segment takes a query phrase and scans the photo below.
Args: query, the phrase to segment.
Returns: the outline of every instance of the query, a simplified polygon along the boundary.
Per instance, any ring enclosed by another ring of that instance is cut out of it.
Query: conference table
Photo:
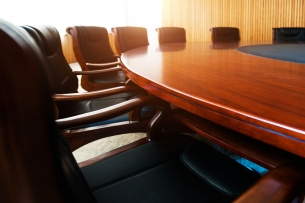
[[[122,69],[131,80],[145,89],[151,94],[163,99],[193,115],[239,133],[246,137],[271,145],[298,156],[305,157],[305,48],[305,44],[272,44],[268,42],[244,42],[234,43],[191,42],[183,43],[173,43],[144,46],[127,51],[121,57]],[[200,128],[200,122],[195,124]],[[185,119],[181,118],[182,124]],[[192,125],[191,119],[188,123]]]

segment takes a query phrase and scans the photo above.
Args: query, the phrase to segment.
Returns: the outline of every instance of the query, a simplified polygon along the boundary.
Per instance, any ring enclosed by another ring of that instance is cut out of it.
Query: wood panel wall
[[[272,27],[305,27],[305,0],[162,0],[162,26],[173,26],[184,27],[187,32],[187,41],[208,41],[212,38],[208,29],[212,27],[223,26],[237,27],[240,29],[241,39],[255,41],[268,40],[272,40]]]

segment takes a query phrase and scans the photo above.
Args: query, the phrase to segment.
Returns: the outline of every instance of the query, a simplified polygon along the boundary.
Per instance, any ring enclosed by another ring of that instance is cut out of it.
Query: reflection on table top
[[[142,47],[126,52],[122,56],[123,69],[129,78],[150,92],[188,111],[249,136],[305,157],[305,104],[305,64],[295,63],[255,56],[239,52],[235,47],[253,44],[263,44],[261,43],[239,43],[211,44],[211,42],[194,42],[192,43],[175,43]]]

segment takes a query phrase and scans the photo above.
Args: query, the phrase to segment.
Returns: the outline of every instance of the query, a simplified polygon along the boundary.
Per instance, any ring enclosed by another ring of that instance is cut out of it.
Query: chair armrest
[[[274,169],[269,172],[264,176],[255,184],[248,190],[237,199],[234,203],[258,203],[256,202],[281,203],[287,202],[291,203],[294,200],[304,187],[305,175],[305,169],[300,166],[292,164],[287,164]]]
[[[76,75],[90,75],[101,74],[109,72],[121,71],[122,70],[121,67],[112,67],[114,68],[109,68],[100,70],[96,70],[84,71],[74,71],[72,72]]]
[[[120,57],[120,55],[116,54],[115,53],[114,57],[119,59]]]
[[[57,126],[61,129],[90,124],[104,120],[110,119],[129,112],[135,109],[144,107],[145,106],[155,104],[156,99],[157,98],[145,96],[147,97],[142,97],[129,100],[115,105],[98,110],[87,113],[81,114],[76,116],[60,119],[55,120]]]
[[[119,86],[121,87],[116,87],[103,90],[88,92],[80,93],[60,94],[54,94],[53,96],[53,100],[56,101],[67,101],[84,100],[95,99],[113,95],[121,93],[132,92],[139,92],[139,94],[146,94],[145,90],[142,89],[137,86]]]
[[[117,62],[105,63],[86,63],[87,66],[104,67],[106,67],[120,65],[121,64],[118,60]]]

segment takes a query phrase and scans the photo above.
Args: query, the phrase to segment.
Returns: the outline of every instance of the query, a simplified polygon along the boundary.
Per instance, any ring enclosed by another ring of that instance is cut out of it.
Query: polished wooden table
[[[151,93],[187,111],[248,136],[285,150],[305,158],[305,65],[301,64],[265,58],[242,53],[236,50],[236,46],[244,46],[252,43],[226,44],[213,45],[209,42],[177,43],[159,45],[152,45],[131,50],[123,54],[121,58],[124,71],[130,79]]]

